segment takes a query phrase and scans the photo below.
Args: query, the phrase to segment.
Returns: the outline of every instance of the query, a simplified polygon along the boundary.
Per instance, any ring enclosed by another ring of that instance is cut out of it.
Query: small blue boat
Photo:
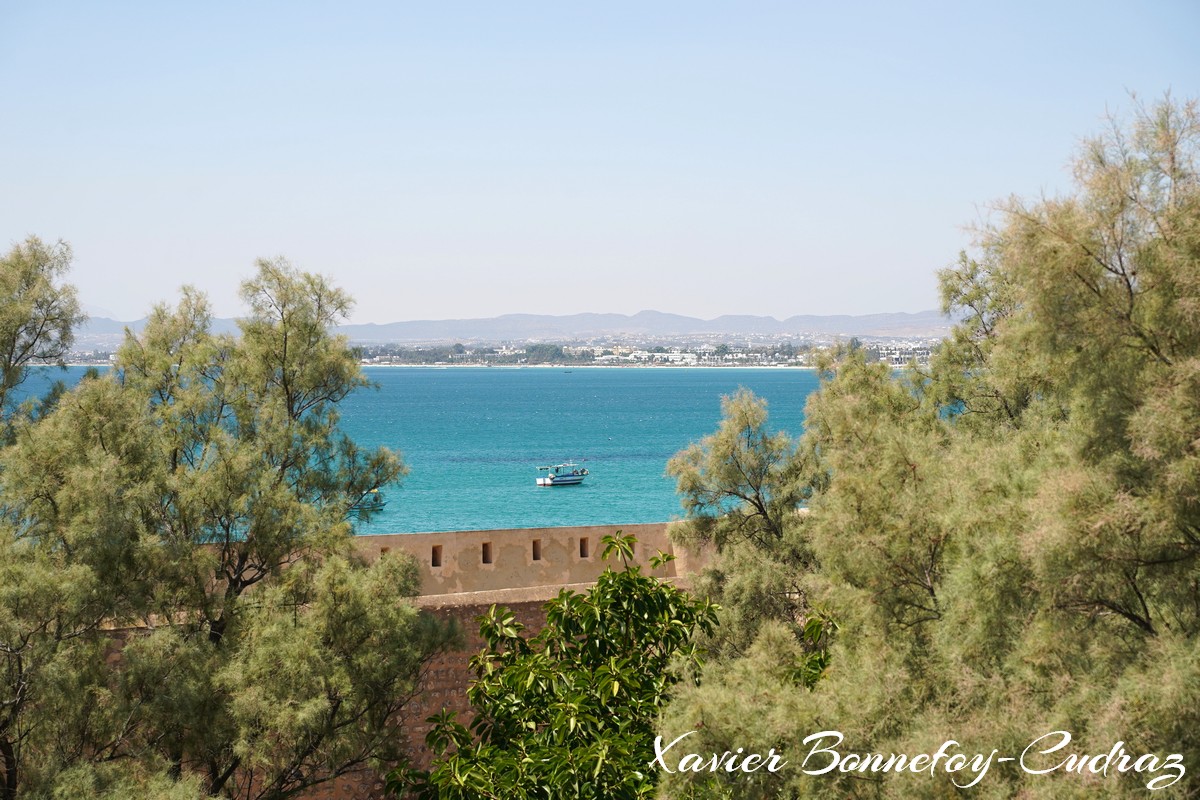
[[[388,503],[378,489],[371,489],[357,502],[352,505],[349,510],[350,515],[362,518],[368,516],[373,512],[381,509]]]
[[[545,487],[575,485],[581,484],[588,474],[588,470],[572,462],[548,466],[539,466],[537,470],[546,472],[546,476],[540,476],[536,479],[537,485]]]

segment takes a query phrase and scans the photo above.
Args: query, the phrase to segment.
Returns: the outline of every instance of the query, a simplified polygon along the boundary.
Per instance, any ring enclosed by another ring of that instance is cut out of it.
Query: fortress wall
[[[520,590],[529,588],[593,583],[607,564],[601,559],[602,537],[621,531],[636,537],[635,559],[650,575],[649,560],[659,552],[676,555],[676,560],[652,572],[658,577],[673,578],[697,571],[701,565],[696,555],[674,548],[668,535],[669,523],[642,524],[371,535],[355,537],[357,548],[370,561],[387,552],[406,552],[415,558],[421,572],[421,595],[452,595],[465,593]],[[507,602],[520,602],[519,592]]]

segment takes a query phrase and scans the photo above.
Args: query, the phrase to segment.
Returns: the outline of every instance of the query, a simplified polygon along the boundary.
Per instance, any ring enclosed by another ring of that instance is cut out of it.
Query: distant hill
[[[425,320],[338,326],[337,330],[354,341],[366,343],[399,343],[473,341],[484,342],[550,340],[561,341],[623,336],[639,338],[709,335],[851,336],[870,337],[940,337],[949,331],[951,320],[934,310],[911,313],[898,312],[857,316],[843,315],[799,315],[780,321],[772,317],[747,315],[726,315],[710,320],[646,310],[633,315],[590,313],[559,316],[550,315],[510,314],[492,318],[447,320]],[[119,343],[126,327],[139,333],[146,321],[120,322],[103,317],[92,317],[81,329],[77,337],[80,345],[93,347],[114,346]],[[236,320],[214,318],[213,327],[215,331],[237,331]]]
[[[586,339],[596,337],[660,337],[706,335],[821,335],[887,337],[939,337],[948,332],[952,322],[936,310],[913,313],[887,313],[858,316],[840,315],[799,315],[780,321],[770,316],[726,315],[710,320],[653,311],[642,311],[633,315],[587,313],[561,316],[512,314],[486,319],[430,320],[361,325],[345,325],[338,329],[353,340],[362,342],[475,341],[522,341],[534,339]]]

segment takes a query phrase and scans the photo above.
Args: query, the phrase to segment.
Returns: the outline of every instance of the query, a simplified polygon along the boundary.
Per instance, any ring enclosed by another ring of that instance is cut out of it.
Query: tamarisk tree
[[[810,689],[793,680],[798,644],[775,624],[763,624],[749,645],[708,659],[699,686],[682,685],[663,717],[664,735],[673,736],[701,721],[692,746],[717,752],[736,746],[806,755],[805,735],[836,728],[848,753],[930,753],[952,738],[964,752],[1019,754],[1040,734],[1068,729],[1073,752],[1154,754],[1153,771],[1092,774],[1062,770],[1035,776],[999,765],[984,777],[978,791],[1033,798],[1145,796],[1148,788],[1179,797],[1196,797],[1195,764],[1200,763],[1200,263],[1200,106],[1165,99],[1135,111],[1085,143],[1073,164],[1077,185],[1062,197],[1002,201],[973,249],[939,275],[944,308],[960,320],[926,369],[912,368],[900,376],[852,351],[822,371],[822,387],[808,400],[796,471],[808,483],[808,511],[795,528],[814,560],[791,573],[800,590],[839,621],[825,677]],[[816,776],[782,771],[755,784],[723,776],[668,775],[671,797],[945,797],[971,779],[934,770],[923,780],[863,768]],[[727,587],[752,580],[732,569]],[[1171,753],[1188,771],[1163,766]]]
[[[449,635],[405,601],[418,587],[414,563],[389,555],[368,567],[352,552],[350,510],[365,494],[398,481],[405,470],[397,453],[363,450],[339,431],[337,405],[365,383],[352,350],[328,329],[350,309],[350,298],[318,276],[295,272],[284,261],[263,262],[241,291],[249,309],[238,336],[212,334],[208,304],[198,293],[186,289],[177,308],[156,307],[140,336],[128,333],[108,374],[83,381],[40,421],[22,423],[0,462],[4,513],[0,568],[16,578],[0,589],[0,798],[55,792],[120,796],[132,786],[163,785],[184,796],[284,798],[348,772],[398,760],[395,722],[413,693],[421,666]]]
[[[73,341],[75,329],[84,319],[73,287],[59,282],[70,266],[71,250],[65,243],[47,244],[37,237],[29,237],[0,258],[0,419],[6,426],[13,413],[12,400],[14,390],[24,382],[32,365],[62,365]],[[7,435],[9,431],[0,429],[0,434]]]

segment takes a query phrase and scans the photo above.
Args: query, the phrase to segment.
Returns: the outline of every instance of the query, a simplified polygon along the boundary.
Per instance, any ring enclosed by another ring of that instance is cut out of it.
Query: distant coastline
[[[359,365],[368,368],[461,369],[467,368],[480,369],[516,370],[531,369],[547,369],[568,372],[573,370],[598,369],[747,369],[816,370],[816,366],[785,364],[691,364],[645,363],[584,364],[574,365],[550,364],[541,363],[528,365],[467,363],[461,364],[385,364],[363,363]]]
[[[812,368],[820,352],[845,344],[863,349],[868,359],[899,367],[914,361],[925,364],[954,321],[934,311],[860,316],[803,316],[781,321],[769,317],[729,316],[706,320],[648,311],[631,316],[614,314],[540,315],[509,315],[488,319],[398,322],[385,325],[342,325],[334,330],[348,339],[364,366],[477,367],[629,367]],[[73,366],[107,365],[128,332],[140,333],[146,320],[125,323],[98,317],[82,326],[69,359]],[[235,334],[239,329],[236,319],[213,319],[213,332]]]
[[[546,369],[567,371],[589,369],[751,369],[816,370],[815,366],[806,365],[714,364],[686,364],[640,363],[564,365],[552,364],[531,364],[527,365],[470,363],[462,364],[386,364],[360,363],[361,367],[389,369],[398,368],[421,369],[492,369],[505,370]],[[81,362],[71,361],[63,365],[68,368],[85,368],[89,367],[106,368],[111,367],[111,362]],[[42,365],[46,368],[54,370],[55,365]]]

